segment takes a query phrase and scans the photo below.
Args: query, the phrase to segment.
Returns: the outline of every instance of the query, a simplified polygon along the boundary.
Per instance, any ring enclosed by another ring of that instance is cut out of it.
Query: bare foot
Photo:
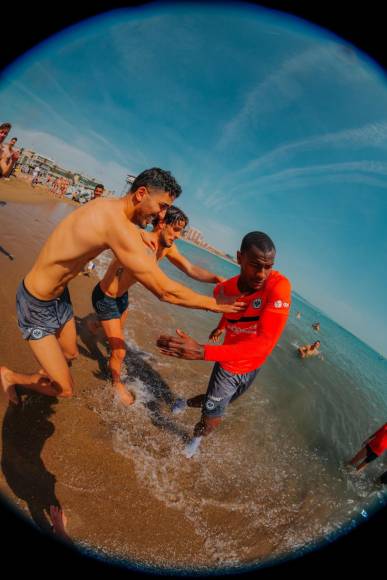
[[[121,383],[120,382],[116,382],[112,384],[121,402],[122,403],[126,406],[128,406],[132,405],[135,401],[135,396],[132,392],[127,390],[125,386]]]
[[[12,380],[12,371],[3,366],[4,367],[0,367],[0,379],[1,385],[9,401],[17,406],[19,403],[19,398],[16,392],[15,384]]]

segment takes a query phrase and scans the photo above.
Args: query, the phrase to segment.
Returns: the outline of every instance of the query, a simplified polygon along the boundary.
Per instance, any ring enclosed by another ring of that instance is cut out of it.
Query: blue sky
[[[295,290],[357,336],[386,355],[386,299],[387,211],[387,81],[376,64],[344,41],[301,20],[248,5],[207,6],[198,4],[156,5],[104,14],[67,30],[40,45],[5,71],[1,80],[0,105],[2,120],[9,120],[21,146],[31,147],[73,170],[79,170],[102,181],[108,187],[121,194],[127,172],[135,174],[150,166],[159,166],[172,171],[185,191],[178,202],[208,241],[234,255],[245,232],[258,229],[267,232],[278,246],[277,268],[290,277]]]

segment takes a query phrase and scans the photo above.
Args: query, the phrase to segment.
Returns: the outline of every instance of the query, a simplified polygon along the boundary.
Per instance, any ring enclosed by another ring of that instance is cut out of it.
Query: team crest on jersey
[[[213,401],[207,400],[205,405],[208,410],[213,410],[215,407],[215,403]]]
[[[262,303],[262,299],[260,298],[258,298],[253,301],[253,308],[257,309],[260,308],[260,307]]]

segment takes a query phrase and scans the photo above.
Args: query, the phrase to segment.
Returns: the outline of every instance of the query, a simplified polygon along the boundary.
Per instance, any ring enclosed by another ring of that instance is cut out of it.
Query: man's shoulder
[[[289,292],[291,291],[291,284],[289,279],[284,275],[280,272],[275,270],[271,270],[270,277],[268,281],[268,291],[270,292],[274,290]]]

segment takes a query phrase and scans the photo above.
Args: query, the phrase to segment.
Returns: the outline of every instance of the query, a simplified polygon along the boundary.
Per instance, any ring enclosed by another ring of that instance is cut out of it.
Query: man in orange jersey
[[[246,303],[246,310],[241,313],[223,315],[217,327],[211,332],[209,338],[216,343],[225,331],[225,340],[222,346],[200,344],[183,332],[177,329],[177,337],[161,335],[156,343],[163,354],[186,359],[215,361],[206,394],[202,394],[187,400],[177,399],[171,411],[178,413],[188,407],[202,407],[202,415],[194,430],[194,436],[185,449],[185,456],[192,457],[200,445],[202,437],[211,433],[220,423],[228,405],[239,397],[249,388],[261,367],[276,345],[285,327],[288,317],[291,299],[291,286],[289,280],[279,272],[272,270],[276,253],[275,247],[270,237],[261,232],[251,232],[244,237],[237,257],[240,268],[240,274],[215,286],[214,296],[242,296],[241,300]]]
[[[386,423],[365,441],[363,443],[362,447],[356,455],[350,460],[349,465],[353,466],[358,471],[362,470],[367,464],[376,459],[385,451],[387,450],[387,423]]]

